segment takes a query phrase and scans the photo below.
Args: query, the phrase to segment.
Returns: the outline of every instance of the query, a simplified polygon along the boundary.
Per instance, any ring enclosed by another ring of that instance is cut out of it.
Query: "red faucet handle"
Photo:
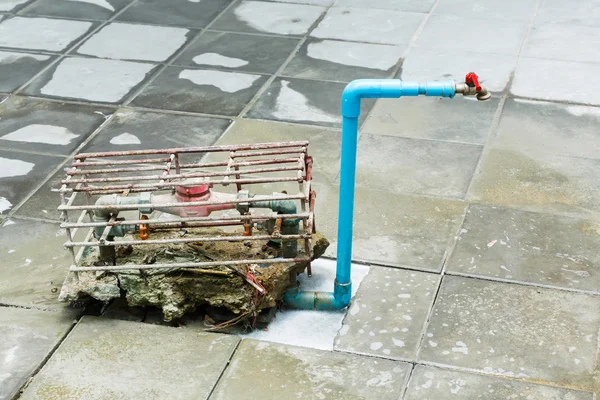
[[[472,72],[468,72],[470,73],[467,73],[465,79],[465,83],[470,87],[475,87],[476,91],[477,92],[481,92],[482,88],[479,82],[479,78],[476,73]]]

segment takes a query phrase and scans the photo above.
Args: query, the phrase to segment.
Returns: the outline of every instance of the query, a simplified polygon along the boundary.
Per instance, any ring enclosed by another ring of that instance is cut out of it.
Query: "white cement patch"
[[[280,92],[276,100],[275,109],[272,114],[276,118],[285,120],[302,121],[309,121],[333,123],[339,122],[339,117],[328,113],[316,107],[310,105],[307,98],[301,93],[294,90],[289,87],[289,81],[282,80]]]
[[[234,93],[251,87],[252,85],[260,76],[239,73],[207,70],[182,70],[179,75],[179,79],[187,79],[198,85],[207,85],[214,86],[225,92]]]
[[[156,61],[165,61],[186,42],[186,36],[190,30],[181,28],[121,23],[111,23],[86,41],[77,51],[81,54],[91,55],[104,58]]]
[[[312,58],[350,66],[354,66],[372,69],[387,70],[393,67],[403,54],[403,48],[391,46],[371,44],[343,42],[337,41],[325,40],[321,42],[310,43],[307,48],[307,55]]]
[[[36,124],[32,124],[19,129],[4,136],[0,137],[0,139],[18,142],[35,143],[42,143],[56,145],[68,145],[71,141],[78,136],[66,128],[59,126]]]
[[[104,0],[69,0],[67,1],[86,3],[98,6],[109,10],[114,12],[116,10],[115,9],[108,1]]]
[[[11,52],[0,51],[0,64],[8,64],[16,62],[20,60],[29,58],[34,59],[40,61],[44,61],[49,60],[50,56],[41,55],[25,53]]]
[[[268,331],[257,330],[240,336],[244,338],[252,338],[266,341],[332,351],[336,333],[341,329],[345,311],[292,310],[288,310],[278,313],[274,321],[269,324]],[[332,292],[335,275],[336,261],[332,260],[318,259],[312,263],[313,275],[310,279],[304,274],[298,277],[302,290]],[[353,283],[352,294],[356,293],[362,281],[369,271],[369,267],[364,265],[352,265],[352,271],[351,278]]]
[[[12,203],[9,200],[4,197],[0,197],[0,214],[1,214],[5,213],[3,212],[8,210],[12,207]]]
[[[34,168],[35,164],[16,159],[11,159],[0,157],[0,178],[6,178],[26,175]]]
[[[123,61],[98,59],[69,58],[64,60],[59,64],[50,80],[41,88],[40,92],[46,95],[82,99],[103,102],[118,102],[134,87],[141,82],[154,67],[154,65]]]
[[[250,27],[259,31],[287,35],[304,35],[312,25],[326,9],[324,8],[315,6],[292,4],[285,4],[271,3],[256,1],[244,1],[234,10],[234,14],[240,21],[244,22]]]
[[[200,64],[226,67],[235,68],[243,66],[248,65],[248,62],[242,59],[234,58],[225,56],[215,53],[204,53],[194,57],[193,60],[196,64]]]
[[[35,49],[53,51],[60,51],[64,49],[72,42],[87,32],[92,25],[91,22],[44,18],[35,18],[13,17],[0,23],[0,46],[24,49]]]
[[[111,144],[119,145],[140,144],[141,144],[141,142],[138,137],[127,132],[112,138],[110,141]]]

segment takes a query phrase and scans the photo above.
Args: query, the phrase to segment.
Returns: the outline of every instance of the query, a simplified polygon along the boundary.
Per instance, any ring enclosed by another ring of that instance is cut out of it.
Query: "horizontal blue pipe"
[[[350,82],[343,91],[342,100],[342,134],[340,188],[338,224],[337,258],[336,275],[333,292],[322,292],[300,291],[297,287],[289,288],[284,297],[284,301],[294,308],[332,310],[341,309],[349,305],[352,291],[351,276],[352,240],[356,161],[358,130],[358,118],[360,114],[360,106],[362,98],[398,98],[404,96],[416,96],[420,95],[453,98],[455,94],[455,81],[406,82],[396,79],[362,79]]]

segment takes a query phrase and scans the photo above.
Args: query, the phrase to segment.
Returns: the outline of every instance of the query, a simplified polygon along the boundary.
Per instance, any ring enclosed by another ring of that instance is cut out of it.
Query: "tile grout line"
[[[399,398],[399,400],[404,400],[407,398],[411,381],[413,377],[416,368],[416,364],[412,362],[410,364],[411,366],[410,370],[406,379],[404,383],[402,395]]]
[[[225,366],[222,370],[218,378],[211,389],[206,399],[210,400],[216,389],[219,384],[223,378],[226,372],[230,366],[233,358],[237,352],[241,344],[244,339],[239,339],[235,347],[231,353],[226,365]]]

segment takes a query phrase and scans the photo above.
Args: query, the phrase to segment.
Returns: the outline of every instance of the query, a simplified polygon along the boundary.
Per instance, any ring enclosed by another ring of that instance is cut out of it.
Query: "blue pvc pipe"
[[[455,84],[454,80],[442,81],[433,81],[421,83],[413,82],[406,82],[396,79],[361,79],[349,83],[343,91],[342,100],[342,134],[340,188],[338,224],[337,258],[336,275],[333,292],[320,292],[300,291],[297,287],[288,289],[284,297],[284,301],[294,308],[332,310],[341,309],[349,305],[352,291],[351,280],[352,239],[355,181],[357,144],[358,132],[358,118],[360,114],[360,106],[362,98],[398,98],[404,96],[416,96],[420,95],[453,98],[455,94]]]

